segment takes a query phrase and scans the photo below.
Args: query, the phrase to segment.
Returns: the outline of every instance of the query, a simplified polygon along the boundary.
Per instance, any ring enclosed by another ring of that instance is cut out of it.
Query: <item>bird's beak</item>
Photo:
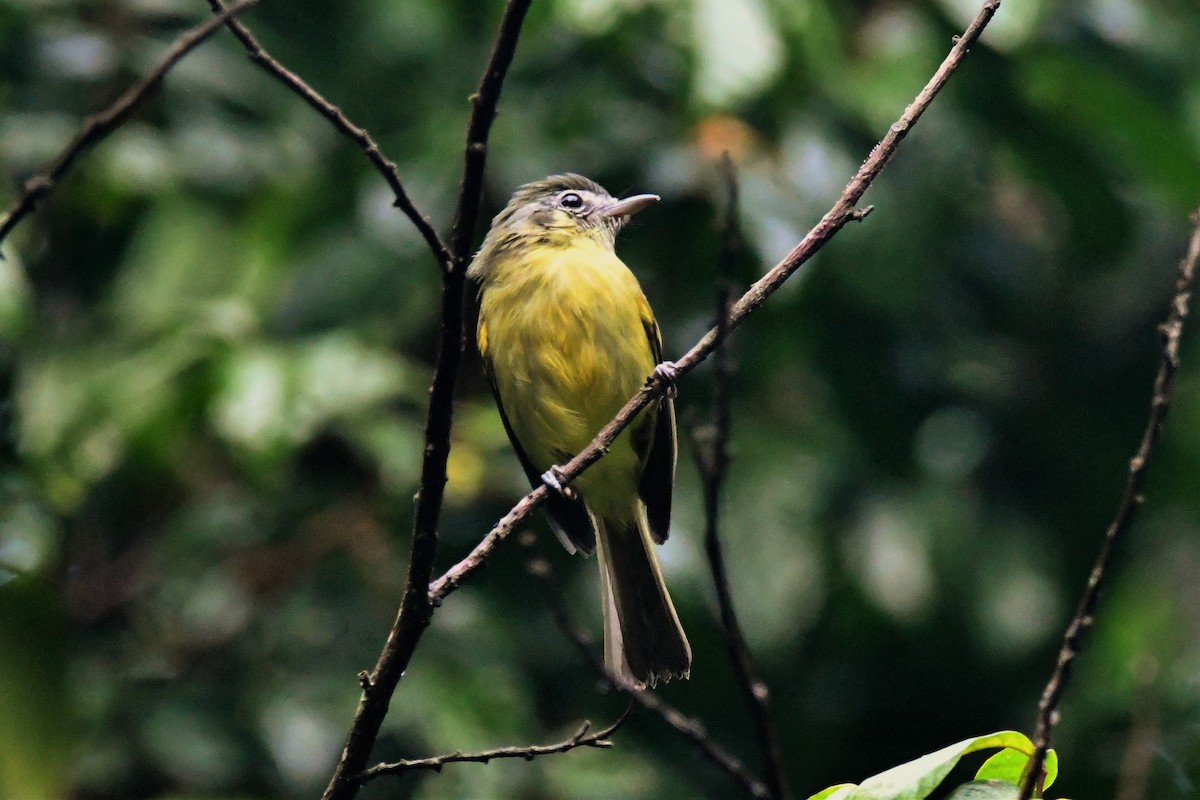
[[[635,195],[615,202],[613,204],[599,210],[597,216],[603,219],[622,217],[628,217],[661,199],[658,195],[650,194]]]

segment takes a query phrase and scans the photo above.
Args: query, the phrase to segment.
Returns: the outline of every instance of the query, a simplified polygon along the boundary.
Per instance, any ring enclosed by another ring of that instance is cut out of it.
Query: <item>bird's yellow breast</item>
[[[498,257],[483,289],[478,333],[480,350],[489,362],[498,396],[520,445],[538,469],[548,469],[582,450],[643,383],[656,365],[647,330],[654,330],[649,308],[636,278],[609,248],[584,236],[566,245],[532,244]],[[639,471],[627,434],[615,443],[608,455],[576,483],[591,505],[601,504],[610,490],[627,497]]]

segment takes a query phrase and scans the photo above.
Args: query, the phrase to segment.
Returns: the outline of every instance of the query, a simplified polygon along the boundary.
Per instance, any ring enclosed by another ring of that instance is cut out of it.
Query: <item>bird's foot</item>
[[[666,397],[673,399],[677,396],[678,392],[676,382],[680,374],[679,370],[675,363],[671,361],[664,361],[656,366],[653,373],[654,377],[666,385]]]
[[[569,500],[578,500],[577,494],[573,488],[563,483],[566,479],[560,467],[556,465],[552,465],[541,477],[542,482],[548,486],[548,487]]]

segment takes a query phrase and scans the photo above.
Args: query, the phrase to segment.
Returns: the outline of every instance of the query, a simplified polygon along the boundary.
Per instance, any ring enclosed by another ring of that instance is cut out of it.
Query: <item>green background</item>
[[[0,796],[11,798],[313,798],[326,782],[359,696],[355,673],[373,664],[400,599],[438,316],[437,267],[361,152],[264,73],[223,30],[170,73],[160,93],[92,154],[6,243],[0,289]],[[723,524],[737,605],[772,696],[794,790],[801,797],[994,729],[1027,730],[1143,427],[1171,283],[1200,194],[1200,10],[1192,0],[1011,0],[865,199],[876,212],[844,231],[737,332],[734,449]],[[484,214],[490,218],[518,184],[563,170],[585,172],[617,194],[652,191],[665,199],[623,232],[618,251],[639,275],[664,330],[668,358],[686,350],[713,320],[719,152],[732,150],[741,176],[744,249],[734,278],[745,286],[801,239],[919,89],[978,7],[969,0],[538,0],[531,9],[491,137]],[[1178,393],[1139,520],[1124,545],[1056,733],[1063,774],[1052,796],[1167,800],[1200,796],[1200,351],[1188,335]],[[418,203],[444,231],[454,208],[468,108],[501,8],[468,0],[269,1],[243,17],[271,51],[374,134]],[[584,718],[603,725],[623,710],[559,631],[515,541],[439,610],[393,703],[376,759],[564,739]],[[199,0],[0,1],[0,203],[62,147],[87,115],[106,106],[207,10]],[[658,720],[639,712],[617,736],[615,748],[379,780],[362,797],[737,797],[737,787]],[[692,679],[662,691],[756,770],[760,761],[723,646],[703,557],[698,477],[685,444],[664,570],[696,653]],[[459,385],[439,569],[461,557],[526,489],[471,348]],[[532,525],[582,624],[599,631],[595,565],[562,553],[540,520]],[[678,402],[683,439],[712,412],[708,365],[682,379]]]

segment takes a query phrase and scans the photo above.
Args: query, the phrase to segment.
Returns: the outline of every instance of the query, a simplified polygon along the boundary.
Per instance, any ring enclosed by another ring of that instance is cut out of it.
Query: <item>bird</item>
[[[597,183],[579,174],[554,175],[519,187],[495,218],[467,273],[480,284],[477,341],[484,368],[512,446],[532,486],[548,485],[551,489],[544,507],[552,529],[570,553],[596,554],[599,567],[606,666],[610,674],[637,689],[691,674],[691,649],[666,586],[654,546],[668,540],[677,446],[673,390],[677,369],[663,360],[660,327],[635,276],[615,253],[616,236],[632,215],[659,201],[659,196],[644,193],[617,200]],[[654,374],[672,389],[642,410],[595,464],[564,487],[559,466],[587,447],[598,432]]]

